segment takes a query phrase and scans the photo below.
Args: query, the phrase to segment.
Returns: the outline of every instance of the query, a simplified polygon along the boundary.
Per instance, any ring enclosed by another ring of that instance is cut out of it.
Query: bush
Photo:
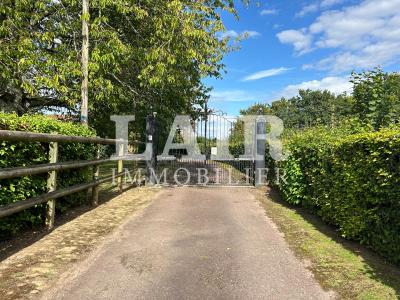
[[[291,136],[287,143],[290,155],[288,160],[279,164],[285,174],[286,182],[281,182],[279,188],[285,200],[291,204],[300,205],[310,208],[328,222],[337,226],[342,235],[347,238],[357,240],[395,262],[400,264],[400,129],[386,129],[376,132],[368,132],[353,134],[347,128],[343,129],[328,130],[321,128],[315,128]]]
[[[58,121],[49,117],[41,115],[27,115],[20,117],[14,114],[10,114],[0,113],[0,130],[12,130],[38,132],[45,133],[56,133],[66,135],[89,136],[96,136],[94,131],[79,124]],[[38,164],[48,163],[48,143],[32,142],[16,142],[0,141],[0,168],[5,168],[26,166]],[[46,182],[47,174],[41,174],[41,175],[29,176],[6,180],[0,180],[0,205],[5,205],[39,195],[46,192]],[[22,228],[44,223],[44,215],[45,203],[5,218],[0,219],[0,237],[7,237],[15,233]],[[67,143],[59,143],[59,161],[84,160],[93,159],[95,151],[95,146],[90,144]],[[90,168],[66,171],[58,173],[57,184],[57,188],[60,188],[86,182],[92,174]],[[58,212],[64,212],[68,207],[82,203],[85,199],[85,193],[79,193],[58,200],[56,208]]]

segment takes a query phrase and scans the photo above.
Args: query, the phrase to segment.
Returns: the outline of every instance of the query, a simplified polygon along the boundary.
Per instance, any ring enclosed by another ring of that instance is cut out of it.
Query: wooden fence
[[[0,130],[0,140],[35,142],[42,142],[49,143],[49,163],[31,166],[0,169],[0,179],[6,179],[39,174],[48,173],[47,186],[48,192],[39,196],[20,201],[4,206],[0,206],[0,217],[5,217],[40,204],[47,202],[46,215],[46,226],[50,229],[54,227],[55,213],[55,203],[56,199],[82,191],[92,189],[91,202],[93,206],[98,206],[98,199],[99,185],[118,178],[118,185],[120,190],[122,190],[123,163],[124,143],[117,140],[92,137],[72,136],[16,131]],[[86,143],[97,144],[97,156],[95,160],[80,161],[58,162],[58,143]],[[56,185],[57,173],[64,170],[75,169],[94,166],[93,181],[61,189],[57,189]],[[100,169],[100,165],[112,161],[117,161],[117,174],[103,178],[99,178]],[[100,145],[113,145],[117,145],[118,151],[118,158],[112,158],[100,159]]]

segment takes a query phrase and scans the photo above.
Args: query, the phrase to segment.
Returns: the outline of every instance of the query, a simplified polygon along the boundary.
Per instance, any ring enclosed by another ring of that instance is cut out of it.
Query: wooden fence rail
[[[123,163],[124,143],[120,140],[91,137],[73,136],[18,131],[0,130],[0,140],[36,142],[42,142],[49,143],[49,163],[23,167],[7,168],[0,170],[0,179],[7,179],[44,173],[48,173],[47,185],[48,193],[4,206],[0,206],[0,217],[5,217],[40,204],[47,202],[46,217],[46,224],[49,229],[54,228],[55,212],[55,200],[62,197],[86,190],[92,189],[92,198],[91,202],[95,207],[98,203],[98,189],[99,185],[118,178],[118,185],[120,190],[122,190]],[[58,162],[58,143],[90,143],[100,145],[117,145],[118,158],[112,158],[100,159],[100,147],[98,146],[95,160],[80,161]],[[94,166],[93,181],[57,190],[56,186],[57,172],[65,170],[80,168]],[[117,174],[103,178],[99,178],[99,166],[110,161],[117,161]]]
[[[39,204],[76,193],[82,191],[89,189],[89,188],[94,187],[112,180],[115,178],[120,177],[125,174],[122,172],[114,176],[110,176],[94,181],[54,191],[43,194],[37,197],[30,198],[25,200],[16,202],[0,208],[0,217],[8,216]]]
[[[94,137],[72,136],[53,134],[39,133],[20,131],[0,130],[0,140],[19,141],[25,141],[48,142],[56,142],[79,143],[107,144],[114,144],[117,142],[124,142],[121,140],[109,139]]]
[[[9,179],[13,178],[39,174],[54,171],[62,171],[66,170],[86,167],[99,165],[103,164],[107,162],[115,161],[115,159],[109,158],[104,159],[100,159],[85,161],[74,161],[58,163],[41,164],[34,166],[21,167],[0,169],[0,179]]]

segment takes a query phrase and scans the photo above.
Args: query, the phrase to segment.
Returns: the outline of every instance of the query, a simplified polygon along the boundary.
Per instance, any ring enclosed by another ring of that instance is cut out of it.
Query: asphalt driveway
[[[295,258],[285,242],[283,237],[272,222],[266,217],[264,211],[255,198],[252,188],[178,187],[180,188],[165,188],[149,206],[141,213],[130,220],[105,242],[102,247],[55,285],[54,289],[44,295],[44,299],[289,299],[328,299],[332,294],[324,292],[301,261]]]

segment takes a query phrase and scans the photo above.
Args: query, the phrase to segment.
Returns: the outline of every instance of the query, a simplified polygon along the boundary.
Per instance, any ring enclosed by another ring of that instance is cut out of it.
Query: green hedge
[[[12,130],[38,132],[45,133],[57,133],[66,135],[89,136],[96,136],[94,131],[79,124],[59,121],[43,115],[27,115],[20,117],[14,114],[6,114],[0,112],[0,130]],[[26,166],[37,164],[48,163],[48,143],[32,142],[16,142],[0,141],[0,168],[4,168]],[[0,205],[5,205],[26,199],[46,192],[46,182],[47,174],[43,174],[6,180],[0,180]],[[44,223],[44,211],[45,205],[38,205],[38,206],[5,218],[0,219],[0,238],[8,237],[23,228],[30,227]],[[95,146],[90,144],[59,143],[59,161],[84,160],[94,158]],[[57,184],[58,188],[74,185],[87,181],[91,174],[90,168],[66,171],[58,174]],[[85,193],[80,193],[63,198],[58,201],[56,208],[58,212],[64,212],[68,207],[81,203],[86,199]]]
[[[305,206],[311,208],[326,221],[337,226],[342,235],[347,238],[360,241],[396,263],[400,263],[400,129],[387,129],[377,132],[351,134],[345,130],[331,131],[319,128],[292,135],[288,141],[287,146],[291,153],[288,160],[279,164],[285,174],[286,182],[281,182],[279,188],[285,200],[292,204]]]

